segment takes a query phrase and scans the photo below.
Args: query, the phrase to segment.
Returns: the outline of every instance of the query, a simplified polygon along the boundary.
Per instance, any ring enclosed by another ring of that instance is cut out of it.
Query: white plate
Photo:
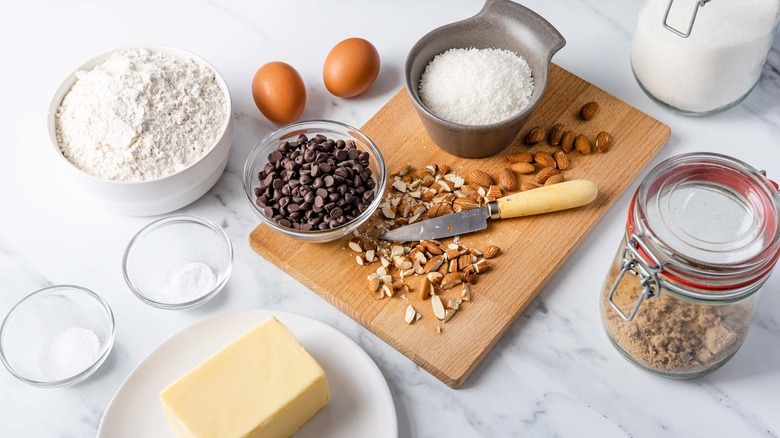
[[[326,373],[331,393],[331,401],[295,434],[295,438],[318,437],[350,437],[397,438],[397,418],[392,396],[383,375],[370,357],[348,337],[330,326],[308,317],[279,311],[263,310],[246,310],[217,316],[200,321],[171,336],[160,345],[132,371],[114,396],[103,417],[97,434],[99,438],[146,437],[174,437],[173,433],[163,415],[159,394],[162,389],[225,345],[256,324],[271,316],[275,316],[292,331],[301,343],[321,365]]]

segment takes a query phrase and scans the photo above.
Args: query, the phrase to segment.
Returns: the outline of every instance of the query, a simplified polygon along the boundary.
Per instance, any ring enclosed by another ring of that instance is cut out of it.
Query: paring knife
[[[384,233],[379,237],[385,240],[403,242],[437,239],[455,236],[482,230],[487,228],[487,219],[505,219],[540,214],[573,208],[588,204],[597,198],[598,190],[596,186],[591,180],[572,180],[502,197],[484,207],[450,214],[397,228]]]

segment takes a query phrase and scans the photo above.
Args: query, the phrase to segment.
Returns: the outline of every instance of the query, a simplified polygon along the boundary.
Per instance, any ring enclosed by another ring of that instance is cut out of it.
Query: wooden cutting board
[[[406,163],[418,168],[433,163],[446,164],[464,177],[471,169],[480,168],[496,175],[506,164],[505,155],[521,151],[556,150],[545,143],[529,148],[518,141],[534,126],[549,127],[558,122],[593,139],[600,130],[612,133],[615,142],[607,153],[595,153],[585,156],[571,152],[572,167],[564,172],[567,180],[585,178],[598,184],[599,195],[595,203],[583,208],[539,216],[491,222],[487,231],[464,236],[462,241],[470,247],[482,248],[489,244],[499,245],[504,253],[492,261],[492,271],[481,276],[473,289],[473,302],[465,303],[439,334],[434,330],[439,323],[432,314],[430,300],[420,303],[412,293],[409,301],[399,298],[378,300],[368,291],[366,276],[377,267],[357,266],[354,253],[347,246],[348,238],[327,244],[308,244],[285,237],[262,225],[252,232],[249,239],[252,248],[451,387],[459,387],[590,231],[670,137],[669,127],[554,64],[550,72],[549,87],[542,102],[512,146],[500,155],[484,159],[464,159],[444,153],[429,139],[405,91],[399,91],[362,129],[380,148],[391,171]],[[597,101],[601,107],[592,121],[584,122],[578,116],[580,106],[589,101]],[[411,301],[424,317],[413,325],[403,323],[404,311]],[[595,292],[602,286],[595,283],[582,286]],[[457,296],[461,288],[454,288],[442,297]]]

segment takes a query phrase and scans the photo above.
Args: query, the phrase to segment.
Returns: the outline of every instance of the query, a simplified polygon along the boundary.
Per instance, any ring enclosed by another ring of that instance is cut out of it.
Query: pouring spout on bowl
[[[505,20],[510,24],[509,28],[522,29],[529,31],[529,35],[536,44],[532,45],[543,52],[539,54],[543,56],[549,61],[553,55],[565,46],[566,40],[556,28],[539,14],[524,6],[509,0],[486,0],[485,4],[478,14],[472,18],[476,19],[483,17],[489,20]]]

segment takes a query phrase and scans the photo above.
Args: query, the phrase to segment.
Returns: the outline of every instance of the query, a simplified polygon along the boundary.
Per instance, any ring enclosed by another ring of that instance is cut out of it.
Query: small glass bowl
[[[247,198],[255,213],[265,225],[287,236],[313,243],[323,243],[333,241],[350,234],[372,216],[381,202],[383,197],[386,184],[386,165],[380,150],[375,143],[358,129],[339,122],[323,120],[312,120],[293,123],[282,127],[265,136],[253,149],[249,155],[244,170],[244,187]],[[324,230],[301,231],[281,226],[265,215],[255,202],[254,188],[258,185],[258,175],[268,161],[268,155],[278,147],[282,141],[294,141],[301,133],[311,138],[320,133],[332,140],[353,140],[359,150],[369,153],[370,168],[375,182],[375,198],[364,212],[352,220],[334,229]]]
[[[70,285],[57,285],[41,289],[27,296],[14,306],[8,314],[0,327],[0,359],[12,375],[29,385],[48,388],[68,386],[85,380],[99,368],[108,356],[113,346],[115,330],[115,320],[109,305],[99,296],[91,291],[82,287]],[[54,338],[70,328],[80,328],[92,330],[99,340],[99,353],[96,361],[75,375],[59,379],[48,377],[42,368],[45,354]]]
[[[157,220],[144,227],[130,240],[123,257],[123,273],[125,281],[133,293],[145,303],[162,309],[175,310],[190,308],[203,304],[218,294],[226,284],[230,276],[233,262],[233,249],[229,236],[217,225],[208,219],[186,215],[174,215]],[[175,268],[191,262],[206,264],[210,268],[214,276],[214,286],[198,296],[187,300],[177,300],[169,291],[169,280]]]

